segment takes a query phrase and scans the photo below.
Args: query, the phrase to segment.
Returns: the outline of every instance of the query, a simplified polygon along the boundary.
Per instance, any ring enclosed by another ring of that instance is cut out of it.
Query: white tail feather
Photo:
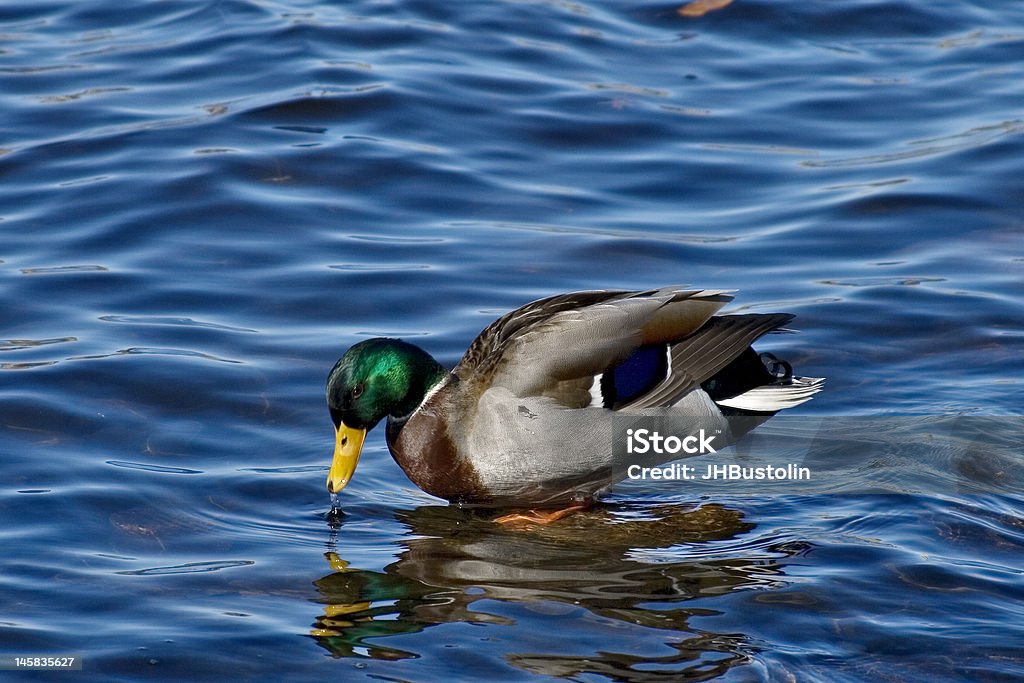
[[[719,405],[741,410],[761,412],[773,412],[796,406],[805,402],[821,390],[825,382],[825,378],[793,377],[791,384],[777,385],[764,385],[727,399],[716,401]]]

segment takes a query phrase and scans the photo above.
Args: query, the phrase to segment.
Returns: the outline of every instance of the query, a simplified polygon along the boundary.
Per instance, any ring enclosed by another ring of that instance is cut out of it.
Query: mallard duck
[[[419,347],[398,339],[374,338],[354,344],[333,367],[327,379],[327,402],[336,431],[336,445],[326,487],[335,495],[351,481],[367,432],[387,416],[386,440],[393,457],[413,483],[425,491],[455,503],[500,507],[551,509],[586,506],[609,487],[612,477],[612,415],[692,415],[725,423],[728,415],[768,416],[808,400],[821,389],[824,379],[794,377],[788,363],[750,348],[756,339],[789,323],[794,316],[786,313],[714,315],[734,297],[727,291],[687,290],[672,287],[646,291],[581,291],[536,300],[497,319],[478,335],[451,372]]]

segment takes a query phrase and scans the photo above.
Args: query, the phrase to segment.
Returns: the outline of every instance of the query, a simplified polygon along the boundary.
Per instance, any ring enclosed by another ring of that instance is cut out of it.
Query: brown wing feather
[[[757,339],[767,333],[783,326],[795,317],[791,314],[780,313],[776,314],[751,314],[715,316],[697,331],[671,346],[671,372],[666,379],[647,393],[628,404],[630,408],[644,408],[671,405],[682,396],[723,369]]]
[[[703,290],[686,290],[670,287],[643,291],[585,291],[553,296],[530,303],[499,318],[480,333],[453,371],[456,376],[476,387],[488,387],[496,381],[522,395],[543,395],[562,400],[567,405],[575,405],[583,400],[582,391],[588,389],[593,377],[626,358],[641,345],[677,341],[696,331],[732,297],[726,292]]]
[[[640,293],[621,290],[597,290],[593,291],[583,291],[557,295],[540,299],[525,305],[508,313],[491,323],[475,338],[454,370],[456,375],[464,377],[496,361],[515,337],[535,325],[548,319],[554,314]]]

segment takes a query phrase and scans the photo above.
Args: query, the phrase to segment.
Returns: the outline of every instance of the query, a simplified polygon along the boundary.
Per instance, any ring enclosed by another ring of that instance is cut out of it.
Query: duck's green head
[[[327,402],[336,431],[336,446],[327,484],[330,493],[337,493],[349,483],[356,467],[366,433],[387,415],[401,417],[413,413],[429,390],[446,374],[444,368],[422,349],[398,339],[375,338],[353,345],[334,366],[327,379]]]

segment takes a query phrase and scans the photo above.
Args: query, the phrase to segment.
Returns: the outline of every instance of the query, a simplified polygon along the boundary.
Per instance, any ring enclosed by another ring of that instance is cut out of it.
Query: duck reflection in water
[[[487,611],[496,601],[524,606],[535,614],[559,613],[584,608],[593,617],[635,627],[666,631],[665,641],[677,651],[666,656],[647,657],[608,650],[607,643],[582,657],[550,653],[515,653],[501,655],[507,662],[530,672],[563,677],[595,672],[619,680],[702,680],[749,661],[753,647],[742,634],[720,634],[690,626],[690,617],[718,614],[706,607],[682,608],[686,601],[728,594],[737,590],[776,585],[782,571],[777,559],[800,551],[789,546],[723,549],[713,543],[735,539],[755,528],[739,511],[713,504],[696,507],[682,504],[651,508],[634,505],[598,507],[552,525],[533,528],[529,533],[499,528],[478,513],[453,507],[429,506],[395,513],[409,531],[401,557],[381,573],[352,568],[336,553],[325,554],[333,571],[315,582],[325,609],[314,625],[311,636],[334,656],[394,660],[417,657],[421,654],[386,645],[386,637],[420,632],[430,626],[448,623],[513,624],[514,618]]]

